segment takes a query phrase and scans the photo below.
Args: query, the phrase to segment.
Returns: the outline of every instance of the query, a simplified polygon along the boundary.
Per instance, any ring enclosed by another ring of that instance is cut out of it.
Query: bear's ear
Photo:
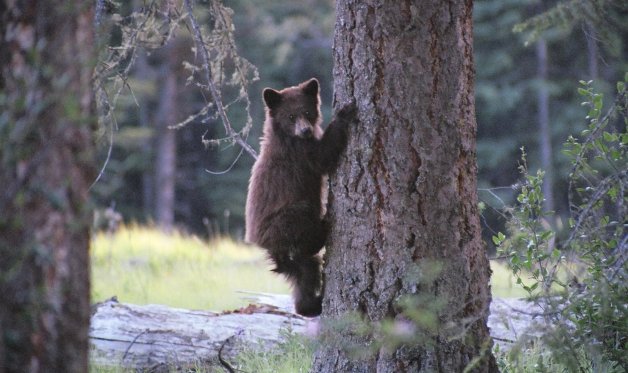
[[[281,93],[275,90],[270,88],[267,88],[263,90],[263,98],[266,105],[269,109],[274,109],[281,103],[282,99]]]
[[[317,79],[313,78],[308,81],[307,81],[303,87],[303,91],[306,95],[313,96],[318,96],[319,92],[319,83]]]

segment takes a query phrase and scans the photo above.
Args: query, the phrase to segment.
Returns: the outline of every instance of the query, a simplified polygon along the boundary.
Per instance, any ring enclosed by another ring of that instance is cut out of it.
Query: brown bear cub
[[[252,170],[246,205],[246,241],[256,244],[265,249],[276,266],[274,271],[285,275],[293,286],[296,312],[305,316],[318,316],[321,312],[322,290],[322,268],[319,253],[327,238],[327,228],[322,216],[323,207],[321,198],[325,174],[331,173],[336,166],[340,155],[346,146],[348,125],[356,113],[355,103],[344,107],[323,133],[320,108],[319,83],[315,78],[299,85],[278,91],[268,88],[263,91],[266,113],[260,155]]]

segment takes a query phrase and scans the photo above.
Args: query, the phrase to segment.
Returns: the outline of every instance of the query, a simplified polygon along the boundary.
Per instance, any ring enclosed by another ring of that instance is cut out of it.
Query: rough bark
[[[384,319],[404,321],[399,302],[407,295],[445,304],[436,310],[438,325],[431,344],[409,342],[394,348],[382,347],[370,355],[355,359],[343,346],[366,350],[379,341],[373,334],[357,335],[349,327],[339,331],[331,327],[329,334],[339,343],[327,343],[316,352],[313,372],[460,372],[476,358],[474,371],[496,371],[487,324],[490,299],[489,282],[490,268],[481,238],[476,191],[475,121],[474,110],[472,43],[472,1],[337,1],[334,55],[334,104],[338,108],[354,99],[358,104],[360,124],[351,129],[347,155],[331,179],[329,217],[332,227],[326,253],[326,285],[322,319],[336,319],[356,310],[366,322],[376,325]],[[432,279],[428,274],[430,267],[442,267]],[[419,302],[419,308],[431,306]]]
[[[54,1],[43,2],[29,1],[15,2],[1,13],[0,58],[0,114],[0,182],[3,186],[0,204],[0,372],[87,372],[89,308],[89,260],[88,253],[90,212],[87,204],[88,186],[95,179],[92,139],[95,120],[91,86],[94,52],[92,7],[81,1]]]

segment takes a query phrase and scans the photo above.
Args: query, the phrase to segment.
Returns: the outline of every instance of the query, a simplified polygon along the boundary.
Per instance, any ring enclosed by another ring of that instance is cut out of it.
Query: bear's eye
[[[305,111],[304,115],[307,117],[311,116],[310,115],[310,112],[309,111]]]
[[[291,114],[290,113],[289,118],[292,122],[295,118],[295,115]]]

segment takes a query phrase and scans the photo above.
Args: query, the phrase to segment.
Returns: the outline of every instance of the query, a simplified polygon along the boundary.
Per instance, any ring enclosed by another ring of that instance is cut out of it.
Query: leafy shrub
[[[628,97],[626,91],[628,72],[624,82],[617,83],[617,98],[603,116],[603,95],[594,91],[590,82],[582,82],[578,91],[586,99],[582,104],[590,109],[587,115],[588,127],[577,137],[570,136],[563,148],[572,163],[568,193],[570,208],[566,239],[562,242],[555,241],[557,231],[549,224],[547,217],[553,213],[543,210],[542,170],[533,175],[529,174],[524,160],[520,168],[524,176],[516,207],[510,209],[509,236],[499,233],[492,238],[501,256],[508,257],[508,264],[520,284],[545,311],[543,315],[548,326],[541,340],[550,347],[552,361],[565,367],[566,371],[589,371],[598,369],[600,362],[605,361],[611,367],[628,367],[628,358],[625,352],[628,342],[628,314],[626,277],[628,253],[626,232],[628,168],[626,149],[628,142]],[[522,278],[524,271],[532,278]]]

